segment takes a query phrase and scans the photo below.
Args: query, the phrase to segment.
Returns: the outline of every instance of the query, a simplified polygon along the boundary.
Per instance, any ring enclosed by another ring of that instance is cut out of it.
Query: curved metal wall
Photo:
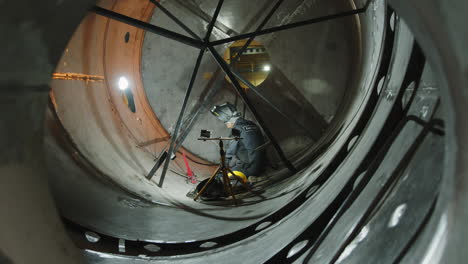
[[[428,58],[432,69],[417,74],[405,72],[405,77],[387,73],[401,69],[396,58],[405,49],[393,49],[390,67],[385,72],[384,85],[380,90],[377,82],[373,92],[381,94],[372,115],[351,136],[359,136],[355,144],[350,143],[351,137],[346,137],[345,144],[340,144],[338,155],[307,172],[330,176],[318,178],[320,187],[311,186],[309,190],[298,190],[296,198],[288,203],[286,215],[272,221],[272,225],[238,242],[213,245],[214,249],[195,253],[188,247],[186,256],[150,257],[138,256],[141,251],[131,251],[144,245],[127,241],[128,256],[119,251],[118,242],[113,238],[106,239],[112,247],[100,249],[114,254],[88,250],[85,254],[88,260],[97,263],[147,263],[157,260],[174,263],[215,261],[219,258],[235,262],[231,255],[244,256],[254,263],[265,261],[307,261],[319,256],[318,251],[326,258],[323,262],[340,262],[345,260],[358,263],[371,258],[386,262],[419,260],[444,263],[456,263],[463,259],[465,253],[456,246],[466,240],[464,224],[466,207],[464,156],[466,128],[462,117],[466,103],[464,94],[466,56],[462,48],[468,41],[464,36],[455,33],[464,31],[462,24],[464,12],[468,7],[460,1],[458,8],[435,1],[394,1],[390,2],[405,19]],[[7,94],[2,119],[5,128],[2,132],[2,170],[4,205],[17,204],[2,220],[2,225],[17,232],[2,232],[2,256],[15,261],[44,261],[54,256],[58,263],[70,262],[67,258],[78,259],[70,253],[73,249],[57,224],[57,215],[52,208],[40,170],[33,171],[27,168],[41,168],[38,132],[41,128],[39,114],[45,107],[47,90],[43,87],[53,68],[23,67],[27,63],[19,63],[9,68],[2,65],[3,80],[2,88]],[[7,51],[11,51],[13,46],[23,45],[25,51],[34,50],[37,66],[47,62],[54,66],[72,27],[80,18],[67,17],[69,23],[39,16],[31,16],[38,21],[37,30],[27,30],[34,27],[23,24],[21,34],[14,33],[15,20],[9,24],[11,28],[2,27],[2,32],[12,32]],[[436,84],[441,87],[443,113],[438,106],[438,95],[426,87],[411,90],[408,107],[400,103],[407,90],[399,90],[407,79],[420,83],[417,76],[429,83],[436,76]],[[408,211],[409,203],[396,199],[412,193],[418,194],[405,201],[428,197],[413,205],[422,208],[418,211]],[[393,230],[394,221],[406,227],[395,233],[397,238],[389,240],[383,234]],[[441,159],[444,166],[440,199],[435,200],[437,179],[442,173]],[[407,62],[424,67],[413,48]],[[40,255],[39,241],[31,238],[31,233],[47,246],[48,256]],[[24,120],[29,121],[27,126],[8,115],[12,109]],[[51,35],[59,36],[51,43],[45,44],[39,36]],[[17,52],[15,58],[19,62],[27,62],[31,56]],[[385,246],[382,241],[402,241],[398,248]],[[340,242],[328,251],[320,251],[322,246],[336,241]],[[112,212],[100,207],[101,211],[95,211],[96,217],[103,217]],[[64,1],[76,14],[80,4]],[[147,205],[138,200],[126,200],[135,207]],[[28,215],[32,225],[16,220]],[[394,39],[394,48],[399,48],[399,30]],[[380,121],[385,121],[380,131],[375,131],[375,125]],[[402,221],[398,215],[413,215],[406,219],[418,221]],[[16,4],[9,3],[5,10],[15,10]],[[23,79],[17,72],[30,74],[31,78]],[[54,10],[55,3],[46,3],[49,10]],[[419,183],[429,180],[434,181],[427,186]],[[53,28],[47,27],[60,22],[62,26]],[[269,246],[259,254],[259,246]],[[445,128],[441,125],[440,116],[445,119]],[[309,226],[309,220],[322,219]],[[369,142],[367,133],[376,139]],[[372,250],[373,242],[381,247]],[[327,210],[325,200],[332,202]],[[162,249],[158,254],[164,254],[164,245],[160,245]],[[67,250],[60,250],[63,245],[68,245]],[[34,203],[20,203],[20,201],[34,201]],[[362,164],[368,164],[367,169],[363,170]],[[30,46],[31,38],[36,46]],[[40,212],[33,208],[43,208]],[[21,200],[11,199],[20,196]],[[400,78],[400,83],[393,78]]]
[[[144,177],[154,165],[154,161],[166,147],[169,135],[158,120],[147,100],[142,86],[141,73],[141,54],[145,31],[93,14],[88,14],[72,37],[56,69],[59,73],[76,73],[101,76],[103,80],[95,81],[65,80],[53,80],[51,85],[58,118],[75,146],[76,154],[91,162],[99,173],[128,191],[144,199],[161,203],[167,203],[164,192],[154,192],[153,189],[159,189],[153,181],[147,181]],[[155,5],[148,1],[101,1],[99,5],[145,21],[150,19]],[[122,76],[129,81],[129,89],[133,95],[136,110],[135,114],[128,108],[123,99],[124,93],[119,89],[118,81]],[[164,190],[168,193],[175,192],[178,186],[183,185],[184,179],[170,172],[170,176]],[[210,174],[213,168],[192,163],[192,169],[197,173]],[[181,171],[186,169],[182,158],[175,160],[171,165]],[[187,152],[188,158],[207,163],[183,149],[181,150]]]

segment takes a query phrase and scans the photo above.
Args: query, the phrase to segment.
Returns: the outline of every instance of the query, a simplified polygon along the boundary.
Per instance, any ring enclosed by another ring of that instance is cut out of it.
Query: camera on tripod
[[[202,141],[211,140],[239,140],[242,132],[237,129],[232,129],[231,134],[231,136],[227,138],[220,137],[216,138],[212,138],[212,132],[209,130],[201,129],[200,134],[199,140],[204,140]]]
[[[200,133],[200,138],[203,139],[210,139],[211,137],[211,131],[209,130],[202,129]]]

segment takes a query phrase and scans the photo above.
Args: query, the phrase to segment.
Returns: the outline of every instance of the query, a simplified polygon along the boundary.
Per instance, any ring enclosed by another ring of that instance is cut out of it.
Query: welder
[[[229,175],[234,188],[242,188],[241,180],[247,184],[249,176],[258,176],[264,168],[265,164],[265,153],[264,148],[258,148],[265,144],[264,136],[257,124],[252,121],[244,119],[233,104],[227,102],[221,105],[217,105],[212,108],[210,112],[226,125],[227,127],[240,133],[240,140],[235,141],[231,141],[226,151],[226,162],[235,175]],[[217,199],[227,195],[224,190],[220,174],[208,187],[202,196],[205,200],[212,199]],[[207,180],[200,182],[196,189],[198,192],[203,187]]]

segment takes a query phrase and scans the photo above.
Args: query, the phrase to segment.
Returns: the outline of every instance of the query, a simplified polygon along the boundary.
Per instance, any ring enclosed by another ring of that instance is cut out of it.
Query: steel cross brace
[[[278,0],[277,2],[259,25],[256,29],[255,32],[257,32],[261,30],[268,22],[272,16],[276,11],[284,0]],[[245,52],[252,42],[254,40],[255,36],[251,36],[246,42],[244,45],[236,55],[231,61],[230,64],[232,64],[236,62],[242,55]]]
[[[245,39],[267,34],[295,28],[308,25],[345,17],[355,15],[366,12],[372,0],[367,1],[364,7],[357,9],[342,12],[334,14],[306,20],[266,29],[258,29],[264,26],[267,23],[262,23],[256,31],[232,37],[211,42],[209,41],[201,41],[197,35],[160,4],[153,0],[149,0],[159,7],[167,15],[192,36],[192,38],[139,20],[124,15],[98,6],[95,6],[89,10],[101,16],[110,18],[127,24],[177,41],[196,48],[203,49],[209,46],[214,46],[238,40]],[[279,0],[275,6],[267,16],[266,18],[270,17],[272,13],[283,0]],[[217,21],[212,22],[209,24],[213,24]]]
[[[198,56],[194,71],[193,71],[189,86],[188,87],[186,92],[181,110],[172,135],[173,141],[172,139],[170,145],[167,156],[165,159],[164,164],[159,183],[158,186],[162,188],[165,177],[172,155],[174,151],[176,141],[188,101],[191,92],[196,78],[201,61],[205,52],[205,48],[202,48]],[[218,4],[214,13],[213,18],[208,27],[206,35],[204,39],[204,43],[208,43],[212,32],[213,28],[218,16],[222,6],[224,0],[219,0]],[[147,177],[149,180],[153,176],[155,172],[154,167],[152,170],[153,175],[149,174]],[[155,167],[160,163],[159,160]]]
[[[187,26],[182,22],[174,15],[161,4],[160,4],[158,0],[149,0],[155,5],[170,18],[178,25],[194,38],[201,41],[200,37],[195,33]]]
[[[169,149],[169,153],[163,153],[167,155],[161,155],[157,162],[146,178],[151,179],[151,178],[162,163],[165,159],[165,165],[160,179],[164,179],[165,175],[165,170],[167,170],[166,164],[167,164],[172,156],[173,151],[177,149],[181,146],[182,142],[185,138],[178,139],[176,134],[173,138],[177,140],[171,140],[171,147],[173,142],[177,142],[176,147],[171,150],[171,148]],[[290,161],[286,159],[284,153],[270,131],[266,126],[263,121],[259,124],[265,132],[269,138],[270,142],[274,142],[273,145],[278,152],[278,154],[289,169],[293,172],[297,171],[296,170]],[[177,24],[188,33],[193,36],[194,34],[190,29],[181,22],[179,20],[160,4],[155,3],[158,7],[163,8],[162,11],[171,18]],[[278,0],[277,2],[259,25],[256,30],[261,30],[281,4],[285,0]],[[237,55],[234,59],[235,62],[248,47],[255,37],[256,36],[252,36],[245,44]],[[209,29],[204,40],[208,45],[209,41],[209,37],[211,36],[211,31],[214,26],[215,20],[212,20],[208,28]],[[252,112],[257,113],[256,109],[254,109],[252,104],[248,102],[249,108]],[[243,101],[250,100],[246,97],[242,97]],[[262,118],[257,114],[256,119],[258,120]],[[162,181],[160,181],[159,185],[162,186]],[[267,100],[265,101],[271,105],[271,103]],[[215,13],[219,12],[218,8]],[[150,1],[154,3],[154,0],[150,0]],[[272,105],[277,111],[278,109]],[[226,72],[225,68],[222,70]],[[265,99],[264,96],[260,98]],[[283,114],[280,110],[279,112]],[[176,129],[177,132],[177,126]]]
[[[334,14],[310,19],[284,25],[256,31],[228,38],[215,41],[209,43],[209,46],[214,46],[231,42],[243,39],[254,37],[286,30],[308,25],[327,21],[345,17],[355,15],[366,12],[370,3],[373,0],[368,0],[365,6],[361,8],[348,11],[341,12]]]
[[[155,34],[163,36],[167,38],[175,40],[182,43],[196,48],[203,49],[205,48],[205,43],[200,40],[197,40],[183,35],[142,21],[137,19],[132,18],[124,15],[98,6],[94,6],[90,11],[102,16],[110,18],[121,22],[144,30]]]
[[[248,40],[234,59],[234,61],[239,58],[256,36],[262,35],[322,22],[344,17],[355,15],[366,12],[372,0],[368,0],[363,8],[357,9],[320,17],[266,29],[262,29],[263,27],[284,0],[279,0],[257,28],[254,32],[243,34],[233,37],[210,42],[210,37],[224,0],[219,0],[217,7],[208,28],[205,38],[202,41],[195,33],[155,0],[149,0],[157,6],[169,17],[184,30],[193,37],[188,37],[178,33],[135,19],[95,5],[90,11],[95,13],[127,24],[165,37],[196,48],[201,49],[188,87],[185,95],[183,104],[172,137],[176,139],[181,125],[186,106],[204,53],[207,48],[209,49],[217,63],[230,79],[234,87],[259,123],[263,130],[270,140],[284,163],[293,173],[297,171],[286,157],[270,131],[256,110],[237,80],[239,76],[233,73],[229,66],[214,48],[214,46],[242,39],[250,38]],[[153,168],[147,178],[151,179],[158,167],[165,161],[164,166],[159,185],[161,188],[163,183],[170,159],[165,157],[171,157],[175,147],[176,140],[170,140],[172,141],[167,155],[163,155]]]
[[[237,79],[232,72],[229,66],[214,48],[215,47],[207,47],[218,64],[223,70],[231,81],[233,85],[237,92],[249,108],[251,112],[263,130],[277,152],[283,162],[288,169],[294,173],[298,171],[293,165],[287,158],[278,143],[269,129],[257,111],[244,90],[241,86]]]

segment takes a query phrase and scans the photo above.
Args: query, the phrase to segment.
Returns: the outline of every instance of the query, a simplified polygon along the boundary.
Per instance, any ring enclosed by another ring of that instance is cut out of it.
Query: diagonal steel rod
[[[210,101],[215,94],[215,93],[223,86],[219,85],[209,90],[209,92],[203,102],[198,109],[185,120],[184,124],[184,128],[181,133],[176,140],[176,145],[173,152],[177,152],[183,143],[186,137],[190,131],[202,110],[203,110]],[[157,6],[171,19],[180,26],[184,30],[195,38],[201,40],[197,35],[171,13],[166,9],[156,0],[149,0]],[[221,8],[222,2],[218,2],[218,7],[215,11],[215,16],[218,16],[220,8]],[[209,28],[211,27],[211,30],[208,31],[206,35],[211,34],[212,29],[215,25],[216,21],[214,23],[210,23]],[[168,155],[161,155],[159,159],[157,165],[161,159],[165,159]]]
[[[257,32],[263,28],[282,3],[285,0],[278,0],[276,3],[267,15],[259,25],[256,29],[255,32]],[[252,42],[254,40],[255,36],[253,36],[248,39],[248,40],[236,55],[231,61],[230,64],[237,62],[237,61],[242,55]]]
[[[94,6],[90,11],[102,16],[107,17],[111,19],[116,20],[121,22],[150,32],[179,42],[193,47],[201,49],[205,46],[205,43],[199,40],[194,39],[172,31],[150,24],[115,12],[110,10],[105,9],[98,6]]]
[[[195,1],[181,0],[173,0],[174,2],[182,8],[184,8],[190,13],[197,18],[198,18],[202,21],[205,21],[208,25],[212,19],[212,17],[203,10],[201,9],[199,5],[197,5]],[[239,33],[234,30],[235,29],[230,28],[224,24],[220,21],[216,21],[214,27],[218,29],[219,31],[227,36],[231,36],[239,34]]]
[[[150,180],[154,175],[159,168],[167,157],[167,154],[169,154],[165,151],[161,153],[159,158],[158,159],[156,163],[150,171],[146,177],[146,178]]]
[[[190,131],[192,130],[193,126],[202,112],[211,102],[214,96],[223,86],[221,84],[211,88],[213,86],[211,85],[208,86],[208,93],[201,101],[198,106],[193,107],[195,108],[189,116],[185,120],[180,130],[181,131],[178,137],[177,136],[176,144],[174,148],[173,153],[177,152],[184,142]],[[159,156],[155,165],[150,173],[152,176],[158,170],[160,166],[167,157],[167,152],[168,151],[164,150]],[[220,68],[217,72],[221,72]]]
[[[310,131],[297,121],[284,113],[259,92],[254,85],[239,74],[231,68],[231,70],[235,77],[239,79],[243,83],[256,93],[260,98],[276,111],[288,120],[290,120],[309,134]],[[278,0],[271,10],[259,25],[256,29],[256,32],[262,29],[279,7],[284,0]],[[252,35],[236,55],[230,62],[232,64],[236,62],[242,55],[254,39],[256,37]],[[318,139],[314,137],[314,141]]]
[[[289,170],[293,173],[297,172],[297,169],[293,165],[287,158],[276,140],[264,121],[259,114],[243,89],[237,79],[232,72],[229,66],[219,54],[212,46],[207,47],[218,64],[226,74],[231,81],[233,85],[237,92],[243,100],[246,105],[248,106],[251,112],[267,136],[280,157],[282,161]]]
[[[219,84],[209,90],[208,94],[206,95],[195,110],[190,115],[186,120],[184,123],[184,129],[183,131],[176,140],[177,144],[175,148],[176,152],[182,145],[184,141],[193,127],[193,126],[202,112],[203,112],[212,101],[213,98],[219,90],[223,87],[222,83],[219,83]]]
[[[178,25],[194,38],[194,39],[201,40],[199,36],[195,33],[187,26],[175,16],[172,13],[159,3],[159,1],[155,0],[149,0],[155,5],[164,13]]]
[[[186,120],[184,133],[180,135],[177,139],[177,144],[175,149],[176,151],[180,148],[191,129],[194,123],[197,119],[202,110],[209,104],[211,100],[216,93],[223,85],[219,85],[212,88],[208,93],[203,102],[198,108],[191,116],[191,118]],[[256,30],[260,30],[269,20],[274,13],[279,7],[284,0],[279,0],[275,5],[270,11],[261,23]],[[231,61],[231,63],[239,58],[242,54],[247,48],[253,40],[254,38],[253,36],[242,48],[240,52],[238,52],[236,57]],[[265,99],[267,103],[270,102]],[[150,1],[156,1],[152,0]],[[261,96],[263,95],[258,95]],[[236,98],[237,100],[237,95]]]
[[[183,116],[194,84],[205,50],[201,49],[198,55],[194,70],[192,74],[190,82],[185,95],[179,115],[177,120],[176,125],[172,134],[172,139],[176,139],[181,125]],[[164,163],[163,169],[159,183],[159,187],[162,187],[167,170],[169,165],[170,159],[174,150],[175,140],[171,140],[171,141],[167,156]],[[154,176],[154,170],[153,175],[148,174],[147,178],[150,179]]]
[[[176,140],[177,144],[173,151],[176,151],[180,148],[182,144],[202,110],[204,109],[211,99],[215,94],[215,93],[223,86],[219,85],[212,88],[207,95],[204,101],[192,115],[184,123],[185,128],[182,133]],[[257,31],[262,29],[279,7],[285,0],[278,0],[277,2],[256,29]],[[158,2],[155,0],[149,0],[160,8],[164,12],[175,22],[181,26],[187,33],[191,34],[190,29],[184,25]],[[251,37],[237,54],[235,58],[231,62],[235,62],[242,54],[247,48],[255,37]],[[289,117],[283,113],[264,97],[254,88],[252,89],[266,102],[271,105],[274,109],[287,118]],[[249,87],[253,86],[250,82],[245,84],[249,86]],[[245,83],[246,80],[240,79]],[[162,157],[166,159],[166,156]],[[235,72],[233,73],[237,76]]]
[[[199,54],[197,60],[190,82],[185,95],[181,110],[172,135],[173,140],[171,141],[167,156],[165,159],[164,164],[159,183],[159,187],[162,187],[165,177],[174,149],[184,114],[190,95],[192,89],[202,60],[205,49],[201,49]],[[212,20],[209,25],[206,35],[204,39],[206,44],[208,42],[212,32],[213,28],[218,16],[222,6],[224,0],[219,0],[218,4],[214,13]],[[152,176],[148,175],[149,180]]]
[[[193,126],[194,123],[203,109],[205,108],[212,98],[216,93],[222,86],[218,85],[211,89],[209,91],[205,98],[196,111],[187,118],[184,123],[184,127],[183,131],[176,140],[176,146],[174,149],[175,153],[180,147]],[[156,0],[149,0],[153,3],[160,8],[163,12],[183,29],[195,38],[201,40],[197,35],[171,13],[166,9]],[[214,16],[218,16],[223,1],[219,1],[213,17],[210,21],[208,28],[209,29],[206,35],[208,36],[211,34],[212,30],[216,23],[216,17],[213,21]],[[161,156],[162,160],[166,158],[166,156]]]
[[[366,7],[349,11],[342,12],[335,14],[325,16],[306,20],[280,26],[270,28],[254,32],[243,34],[229,38],[224,39],[211,42],[210,43],[211,46],[214,46],[243,39],[249,38],[253,36],[255,37],[258,36],[290,29],[307,25],[331,20],[335,19],[354,15],[366,12],[367,6]]]
[[[277,112],[288,120],[292,122],[302,129],[308,134],[315,140],[318,140],[318,138],[310,133],[310,130],[293,118],[289,116],[283,112],[277,107],[268,99],[258,91],[257,87],[255,86],[250,82],[234,70],[231,70],[234,76],[247,86],[254,92],[266,103]]]
[[[213,28],[217,20],[217,18],[218,16],[224,1],[225,0],[219,0],[213,16],[211,22],[209,23],[207,32],[205,38],[204,37],[205,43],[209,42]]]

